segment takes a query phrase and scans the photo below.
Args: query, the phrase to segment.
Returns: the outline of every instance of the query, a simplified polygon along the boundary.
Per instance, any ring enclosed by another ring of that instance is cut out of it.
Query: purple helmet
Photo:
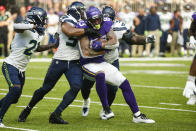
[[[196,21],[196,12],[194,12],[192,16],[193,20]]]
[[[102,19],[102,15],[101,11],[97,8],[93,6],[90,6],[86,13],[87,17],[87,21],[94,29],[99,30],[101,26]]]

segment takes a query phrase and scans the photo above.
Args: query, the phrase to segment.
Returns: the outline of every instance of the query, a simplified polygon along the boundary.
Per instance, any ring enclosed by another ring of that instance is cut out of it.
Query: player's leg
[[[41,88],[37,89],[34,93],[33,96],[30,101],[27,107],[23,110],[19,116],[18,121],[21,122],[25,122],[26,120],[26,119],[35,105],[41,100],[42,100],[45,95],[54,87],[56,83],[62,75],[65,70],[64,68],[65,64],[63,61],[56,60],[54,59],[51,64],[49,68],[45,77],[44,82]]]
[[[81,90],[81,92],[84,102],[83,100],[82,112],[82,116],[87,116],[89,112],[90,104],[90,100],[89,96],[91,91],[91,89],[93,86],[95,82],[95,81],[88,80],[87,78],[84,78],[83,83]]]
[[[79,61],[73,61],[69,63],[67,64],[69,64],[67,68],[67,72],[66,70],[65,75],[69,83],[70,87],[69,91],[67,91],[63,97],[63,99],[56,109],[55,110],[51,115],[49,119],[50,124],[51,123],[64,124],[69,124],[66,122],[60,121],[54,117],[58,116],[57,117],[59,116],[60,117],[62,112],[64,111],[66,107],[71,104],[76,97],[78,93],[82,86],[83,78],[83,73],[81,68],[78,62]]]
[[[186,83],[185,88],[183,92],[183,96],[186,96],[184,97],[189,98],[189,101],[188,99],[187,104],[192,105],[196,104],[196,88],[195,84],[196,76],[196,54],[191,65],[189,75]]]
[[[91,64],[87,64],[82,67],[84,71],[86,77],[89,76],[93,78],[95,78],[96,82],[96,90],[102,104],[103,110],[105,113],[102,119],[109,119],[113,117],[114,117],[114,115],[109,106],[107,96],[107,89],[105,79],[105,72],[103,70],[104,67],[103,67],[102,63],[89,63]]]
[[[25,78],[24,73],[20,72],[19,71],[18,69],[11,65],[4,62],[2,66],[2,71],[5,78],[7,82],[9,87],[9,91],[5,97],[4,96],[3,100],[1,104],[0,113],[0,122],[1,124],[4,116],[11,104],[17,103],[19,98],[21,95],[22,91],[22,87],[24,84],[24,82],[23,82]],[[22,84],[21,82],[22,80]]]
[[[106,81],[112,84],[113,85],[118,86],[122,91],[124,98],[126,102],[129,106],[131,109],[133,113],[133,122],[138,123],[142,122],[147,123],[153,123],[156,121],[146,118],[146,116],[144,114],[140,113],[136,100],[135,96],[132,90],[128,80],[122,75],[123,74],[119,72],[115,67],[108,63],[105,63],[105,69],[104,67],[105,71],[104,69],[106,76]]]

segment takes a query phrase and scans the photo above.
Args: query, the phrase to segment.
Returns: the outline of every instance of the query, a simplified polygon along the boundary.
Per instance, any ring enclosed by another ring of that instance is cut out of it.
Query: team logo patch
[[[58,62],[60,61],[56,61],[56,64],[60,63]]]

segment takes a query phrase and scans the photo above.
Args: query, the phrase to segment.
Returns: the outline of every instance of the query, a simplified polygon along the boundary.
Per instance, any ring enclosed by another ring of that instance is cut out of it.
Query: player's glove
[[[194,37],[195,36],[190,36],[190,40],[189,45],[190,43],[189,47],[192,48],[196,48],[196,41]]]
[[[91,47],[93,50],[98,51],[102,50],[103,48],[102,47],[102,43],[98,41],[96,41],[96,40],[92,42]]]
[[[126,30],[128,31],[124,33],[122,39],[123,40],[124,40],[129,44],[131,44],[132,39],[134,36],[134,35],[130,30]]]
[[[183,92],[183,96],[187,97],[185,98],[190,98],[191,95],[196,95],[196,91],[195,82],[191,81],[187,81]]]
[[[44,35],[45,29],[44,27],[37,25],[35,29],[38,33],[40,35]]]
[[[56,32],[54,36],[55,40],[55,48],[58,48],[59,44],[59,34]]]
[[[90,36],[94,38],[97,38],[101,36],[101,33],[100,35],[99,31],[96,30],[91,28],[85,28],[84,31],[85,33],[84,34],[88,36]]]
[[[154,35],[148,35],[146,38],[146,43],[154,43],[156,39]]]

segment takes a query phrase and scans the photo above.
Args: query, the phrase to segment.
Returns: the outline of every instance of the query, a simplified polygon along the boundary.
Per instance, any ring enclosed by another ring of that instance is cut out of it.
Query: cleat
[[[114,113],[111,111],[110,107],[105,107],[107,108],[103,109],[103,113],[102,115],[100,111],[100,116],[102,120],[108,120],[114,117]]]
[[[155,121],[146,117],[146,115],[141,113],[140,115],[136,117],[137,116],[133,116],[133,122],[136,123],[155,123]]]
[[[5,126],[0,119],[0,127],[5,127]]]
[[[82,116],[86,117],[87,116],[89,112],[90,102],[90,98],[88,98],[88,99],[83,101],[82,112]]]
[[[103,109],[101,109],[100,114],[100,118],[103,118],[104,117],[104,113]]]
[[[18,118],[18,122],[25,122],[27,118],[31,111],[31,109],[27,107],[21,112],[21,113]]]
[[[68,122],[64,121],[60,116],[53,112],[50,116],[49,119],[49,123],[54,124],[68,124]]]
[[[196,103],[196,95],[191,95],[188,101],[187,100],[187,105],[195,105]]]

